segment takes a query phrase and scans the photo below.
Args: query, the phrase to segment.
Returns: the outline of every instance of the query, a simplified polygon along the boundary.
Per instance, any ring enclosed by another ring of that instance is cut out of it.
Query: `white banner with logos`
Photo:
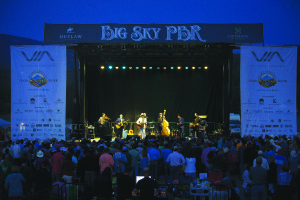
[[[66,46],[11,46],[11,136],[12,140],[28,138],[30,140],[38,139],[41,140],[52,138],[62,139],[65,140],[65,124],[66,92]]]
[[[257,137],[261,135],[284,135],[291,136],[297,134],[296,105],[296,92],[297,70],[297,47],[262,47],[242,46],[241,49],[240,86],[241,94],[241,135],[251,135]]]

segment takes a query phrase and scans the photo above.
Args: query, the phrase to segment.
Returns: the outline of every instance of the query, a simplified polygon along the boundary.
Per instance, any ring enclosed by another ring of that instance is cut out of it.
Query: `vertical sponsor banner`
[[[66,46],[12,46],[11,49],[11,131],[11,138],[14,140],[27,138],[31,140],[37,139],[37,138],[41,140],[50,138],[65,139],[65,117],[66,85]]]
[[[256,136],[265,135],[284,135],[291,136],[297,134],[296,117],[296,91],[297,57],[297,47],[259,47],[243,46],[241,50],[240,88],[241,92],[241,135],[248,135]]]

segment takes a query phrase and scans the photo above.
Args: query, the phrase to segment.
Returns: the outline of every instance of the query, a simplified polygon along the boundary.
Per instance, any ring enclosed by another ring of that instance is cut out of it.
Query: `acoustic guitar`
[[[115,124],[117,129],[119,129],[125,125],[123,124],[127,124],[129,120],[125,120],[127,121],[116,123],[118,124]]]

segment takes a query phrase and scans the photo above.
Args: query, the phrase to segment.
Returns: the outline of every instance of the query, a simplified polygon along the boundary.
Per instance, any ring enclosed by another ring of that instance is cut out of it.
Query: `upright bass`
[[[170,134],[169,123],[165,118],[165,116],[166,110],[164,110],[163,118],[162,127],[162,135],[169,136]]]

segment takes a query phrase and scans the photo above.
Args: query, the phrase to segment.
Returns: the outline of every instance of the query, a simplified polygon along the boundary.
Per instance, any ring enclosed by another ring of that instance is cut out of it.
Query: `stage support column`
[[[223,59],[223,123],[222,128],[223,134],[229,134],[229,124],[230,106],[229,90],[230,86],[230,76],[229,72],[230,64],[230,60],[226,55]]]
[[[80,123],[81,123],[85,122],[86,116],[86,60],[84,57],[80,59],[80,119]]]

